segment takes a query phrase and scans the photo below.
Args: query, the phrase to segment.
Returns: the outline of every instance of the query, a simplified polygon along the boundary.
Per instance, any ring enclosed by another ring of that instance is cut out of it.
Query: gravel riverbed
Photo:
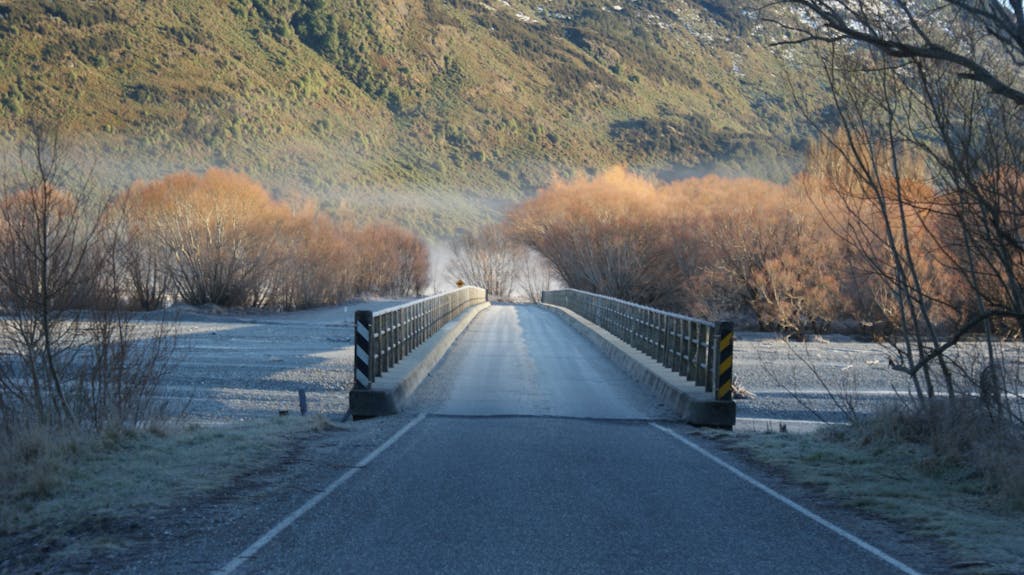
[[[236,421],[276,414],[282,410],[299,411],[298,392],[304,388],[310,411],[338,417],[347,411],[347,395],[352,379],[354,313],[356,309],[381,309],[394,305],[396,301],[373,301],[294,312],[246,312],[182,306],[173,310],[179,337],[176,364],[167,377],[163,395],[177,408],[186,406],[190,418],[202,422]],[[738,416],[749,427],[769,427],[781,421],[845,422],[844,409],[870,410],[910,392],[909,378],[889,368],[889,351],[881,345],[838,335],[791,343],[772,333],[738,332],[734,349],[734,372],[736,384],[750,393],[750,398],[738,400]],[[826,383],[832,392],[832,397],[821,383]]]
[[[293,312],[242,312],[208,308],[179,307],[172,311],[178,336],[175,364],[166,378],[162,396],[167,399],[174,410],[186,409],[190,419],[202,422],[238,421],[275,414],[285,410],[295,413],[299,410],[299,389],[305,390],[310,412],[336,416],[344,414],[348,408],[348,391],[352,382],[354,314],[356,309],[381,309],[394,305],[395,301],[371,301]]]

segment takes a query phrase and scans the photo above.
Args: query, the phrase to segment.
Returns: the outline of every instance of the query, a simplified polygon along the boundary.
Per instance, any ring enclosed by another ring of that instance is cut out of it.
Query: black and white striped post
[[[374,372],[371,366],[374,355],[372,334],[373,318],[373,312],[366,310],[355,311],[355,357],[354,361],[355,385],[361,389],[370,389],[374,378]]]

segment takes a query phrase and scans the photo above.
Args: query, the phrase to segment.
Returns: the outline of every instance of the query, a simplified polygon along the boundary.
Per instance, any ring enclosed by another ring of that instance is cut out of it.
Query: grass
[[[405,207],[399,214],[406,223],[438,236],[472,224],[481,206],[513,200],[549,182],[551,175],[626,163],[648,171],[707,169],[785,179],[798,161],[801,140],[810,134],[789,98],[784,64],[772,57],[767,33],[754,32],[749,16],[714,17],[703,6],[640,1],[621,12],[600,9],[600,3],[554,0],[539,8],[529,2],[491,3],[426,0],[403,3],[328,0],[315,10],[300,0],[208,3],[120,0],[88,5],[73,0],[0,0],[0,132],[30,113],[66,110],[85,164],[94,165],[99,185],[116,189],[137,178],[154,179],[180,169],[201,170],[215,164],[246,172],[280,193],[301,192],[317,198],[328,208],[347,201],[368,218],[382,217],[395,190],[428,197],[424,203]],[[531,14],[538,22],[525,24],[515,14]]]
[[[142,524],[155,514],[198,497],[227,489],[241,478],[277,464],[302,435],[331,425],[322,418],[278,417],[258,421],[215,427],[157,427],[146,431],[110,433],[98,437],[40,432],[28,433],[0,448],[0,544],[12,546],[0,552],[12,565],[0,559],[0,572],[34,560],[32,553],[42,553],[49,557],[87,554],[101,547],[118,547],[118,540],[102,536],[106,525]]]
[[[715,434],[715,438],[784,476],[787,480],[812,486],[847,507],[893,523],[905,532],[947,548],[956,572],[983,575],[1024,573],[1024,502],[1007,493],[994,491],[982,480],[981,473],[972,466],[954,460],[937,458],[932,446],[904,441],[870,441],[858,430],[837,426],[809,434],[761,433]]]

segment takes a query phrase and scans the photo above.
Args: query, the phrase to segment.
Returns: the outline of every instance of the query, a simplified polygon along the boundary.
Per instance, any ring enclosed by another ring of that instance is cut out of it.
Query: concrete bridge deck
[[[494,305],[480,314],[411,398],[407,409],[445,415],[485,416],[502,415],[547,416],[607,419],[674,419],[674,413],[659,401],[652,391],[637,384],[598,349],[547,308],[529,305]]]

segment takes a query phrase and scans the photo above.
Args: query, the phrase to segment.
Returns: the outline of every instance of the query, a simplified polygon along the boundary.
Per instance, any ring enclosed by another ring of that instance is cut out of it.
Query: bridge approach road
[[[415,395],[409,408],[421,414],[309,504],[224,567],[218,573],[636,573],[879,574],[916,572],[891,556],[786,499],[778,497],[686,437],[685,427],[665,421],[671,417],[650,392],[634,383],[558,317],[540,306],[496,306],[483,311]]]

